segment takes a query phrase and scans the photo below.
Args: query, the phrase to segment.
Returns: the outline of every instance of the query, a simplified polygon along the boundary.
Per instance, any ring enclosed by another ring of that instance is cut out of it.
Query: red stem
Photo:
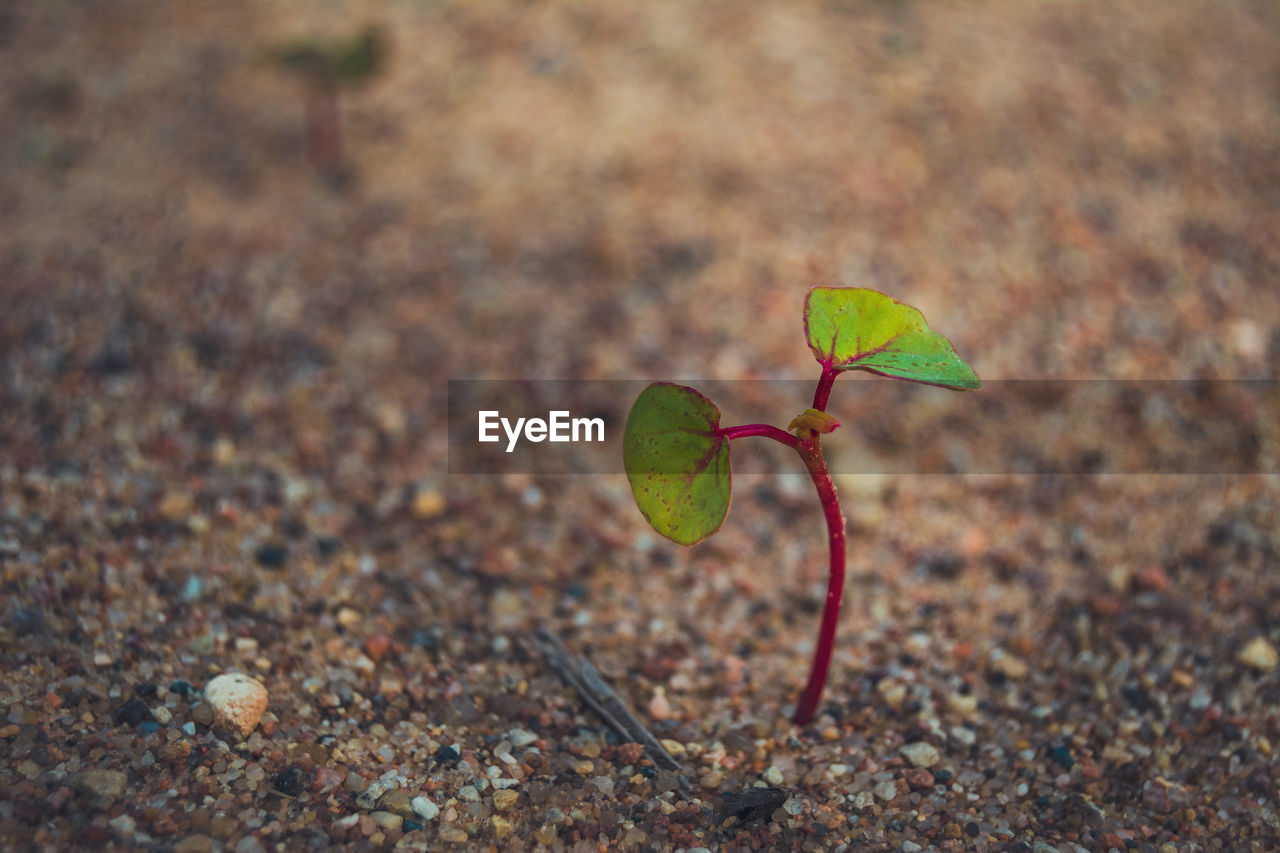
[[[792,434],[771,425],[763,424],[749,424],[739,426],[720,428],[719,434],[731,440],[744,437],[753,436],[767,437],[798,450],[801,442]]]
[[[337,90],[330,86],[322,85],[309,92],[306,101],[306,121],[308,152],[313,164],[323,172],[333,172],[341,167],[343,156],[341,121]]]
[[[830,565],[827,591],[817,645],[808,682],[791,720],[798,725],[804,725],[814,719],[826,681],[834,646],[846,571],[845,519],[839,504],[835,486],[822,453],[818,435],[814,434],[810,440],[800,443],[797,449],[814,483],[822,504],[827,525]]]
[[[825,412],[834,381],[838,373],[830,364],[824,363],[822,372],[815,391],[812,408]]]
[[[846,572],[846,551],[845,522],[833,481],[821,450],[819,433],[807,431],[808,437],[803,439],[768,424],[750,424],[719,429],[719,434],[731,440],[749,436],[768,437],[795,449],[801,457],[818,493],[827,525],[830,563],[827,593],[813,662],[808,681],[792,717],[794,724],[805,725],[815,717],[826,682],[833,652]],[[825,411],[833,384],[838,372],[830,364],[825,364],[814,395],[813,409]]]

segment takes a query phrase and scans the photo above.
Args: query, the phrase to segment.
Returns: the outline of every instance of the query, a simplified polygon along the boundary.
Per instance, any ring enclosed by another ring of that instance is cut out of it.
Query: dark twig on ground
[[[535,631],[535,640],[547,663],[565,683],[573,687],[588,706],[623,740],[643,745],[647,755],[657,768],[673,771],[679,780],[681,794],[687,799],[692,789],[679,764],[648,729],[640,722],[611,687],[605,683],[593,665],[584,657],[570,654],[556,635],[545,629]]]

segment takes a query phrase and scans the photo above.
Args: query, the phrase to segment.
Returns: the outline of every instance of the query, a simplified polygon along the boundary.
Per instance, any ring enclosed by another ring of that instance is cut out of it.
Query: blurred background
[[[1274,3],[954,4],[901,2],[725,3],[87,3],[52,0],[0,12],[0,294],[4,368],[0,429],[10,470],[123,464],[170,472],[235,450],[359,494],[441,478],[447,379],[806,379],[815,371],[798,325],[803,292],[817,283],[875,287],[919,308],[985,379],[1210,379],[1274,377],[1280,354],[1280,14]]]

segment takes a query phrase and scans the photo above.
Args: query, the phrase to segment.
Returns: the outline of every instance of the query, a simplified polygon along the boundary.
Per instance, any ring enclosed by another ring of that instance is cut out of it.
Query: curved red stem
[[[749,424],[738,426],[719,428],[719,434],[731,440],[744,437],[755,436],[767,437],[793,448],[799,449],[800,442],[796,436],[777,427],[765,424]]]
[[[814,718],[824,689],[833,652],[846,571],[845,519],[839,504],[835,486],[822,454],[818,436],[814,435],[810,440],[800,444],[797,448],[813,481],[823,508],[827,526],[830,561],[828,585],[816,649],[809,678],[792,718],[797,725],[805,725]]]

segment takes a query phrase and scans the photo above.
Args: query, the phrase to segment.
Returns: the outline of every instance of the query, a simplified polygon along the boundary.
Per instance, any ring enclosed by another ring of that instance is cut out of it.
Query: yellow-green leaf
[[[839,370],[861,369],[891,377],[957,389],[973,389],[980,386],[980,381],[970,366],[958,356],[946,338],[930,330],[921,312],[878,291],[860,288],[815,287],[809,292],[805,305],[805,328],[810,347],[820,364]]]
[[[729,440],[719,433],[720,410],[709,400],[691,387],[659,382],[647,387],[634,402],[625,427],[623,445],[624,464],[638,508],[657,532],[679,544],[692,545],[716,532],[727,515],[731,494]]]

